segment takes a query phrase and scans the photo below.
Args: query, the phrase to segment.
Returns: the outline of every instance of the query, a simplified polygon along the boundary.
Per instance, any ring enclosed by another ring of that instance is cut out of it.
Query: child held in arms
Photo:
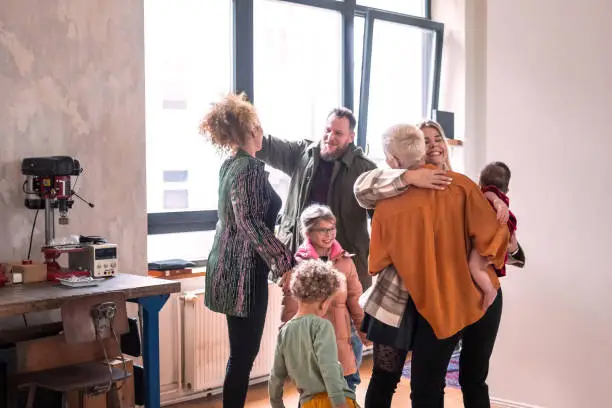
[[[508,250],[513,255],[519,250],[516,236],[517,220],[515,216],[509,209],[509,199],[507,195],[509,192],[509,185],[511,174],[509,167],[505,163],[497,161],[489,164],[483,168],[480,175],[479,184],[483,193],[497,213],[497,217],[500,223],[506,223],[511,235]],[[505,265],[502,269],[495,271],[500,278],[506,275]]]

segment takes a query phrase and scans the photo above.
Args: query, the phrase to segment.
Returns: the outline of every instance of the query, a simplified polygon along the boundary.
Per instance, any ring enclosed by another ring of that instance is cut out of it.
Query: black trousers
[[[490,408],[490,400],[486,381],[489,369],[489,360],[492,354],[500,322],[503,304],[502,293],[500,288],[497,298],[480,320],[466,328],[461,332],[447,339],[437,339],[429,323],[419,315],[412,358],[411,385],[412,408],[442,408],[444,404],[444,393],[446,373],[450,358],[459,339],[463,338],[463,346],[460,358],[460,369],[459,380],[463,395],[465,408]]]
[[[230,348],[230,355],[227,363],[226,374],[223,386],[223,408],[243,408],[245,404],[250,374],[255,359],[258,354],[263,333],[267,310],[268,296],[267,279],[262,282],[258,282],[248,316],[244,318],[231,316],[227,316],[228,329]]]
[[[489,362],[496,338],[501,317],[503,302],[501,289],[495,301],[480,320],[450,338],[440,340],[435,335],[429,323],[419,314],[417,318],[411,365],[411,396],[413,408],[442,408],[444,404],[444,391],[447,368],[453,352],[459,339],[463,338],[463,346],[460,358],[460,372],[459,379],[466,408],[491,408],[486,381],[489,369]],[[374,368],[365,399],[365,408],[389,408],[392,404],[392,399],[401,376],[408,351],[394,348],[390,346],[374,343]]]

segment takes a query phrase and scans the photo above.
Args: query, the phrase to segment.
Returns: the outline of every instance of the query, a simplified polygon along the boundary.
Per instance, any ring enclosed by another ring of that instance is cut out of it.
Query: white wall
[[[487,4],[487,26],[486,160],[504,160],[512,167],[511,206],[518,216],[518,236],[527,253],[527,267],[523,270],[511,270],[502,283],[505,297],[502,327],[492,363],[490,382],[495,397],[553,408],[612,407],[611,379],[612,359],[612,273],[610,263],[612,183],[610,179],[612,143],[612,49],[608,41],[612,36],[612,3],[608,0],[493,0]]]
[[[432,13],[434,20],[445,23],[440,98],[440,109],[455,112],[455,137],[464,141],[464,147],[451,147],[451,162],[455,171],[463,172],[472,178],[477,177],[479,171],[485,163],[486,100],[486,0],[434,0],[432,4]]]

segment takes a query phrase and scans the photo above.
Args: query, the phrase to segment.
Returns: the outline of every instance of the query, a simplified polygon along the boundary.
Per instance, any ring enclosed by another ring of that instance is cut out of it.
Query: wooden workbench
[[[166,280],[144,276],[125,274],[121,274],[101,282],[98,286],[79,288],[66,287],[53,282],[11,285],[0,288],[0,317],[6,317],[20,315],[26,313],[60,308],[68,301],[109,294],[122,294],[127,301],[139,304],[142,308],[143,326],[142,340],[145,389],[145,408],[160,408],[159,319],[158,314],[171,293],[180,292],[180,282]]]

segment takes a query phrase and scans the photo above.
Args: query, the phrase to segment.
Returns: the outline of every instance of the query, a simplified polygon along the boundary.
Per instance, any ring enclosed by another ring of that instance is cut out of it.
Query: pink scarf
[[[296,260],[300,261],[310,259],[319,259],[320,257],[312,244],[307,237],[302,244],[297,250],[295,256]],[[338,241],[334,240],[332,244],[329,259],[333,261],[344,255],[346,251],[342,247]]]

